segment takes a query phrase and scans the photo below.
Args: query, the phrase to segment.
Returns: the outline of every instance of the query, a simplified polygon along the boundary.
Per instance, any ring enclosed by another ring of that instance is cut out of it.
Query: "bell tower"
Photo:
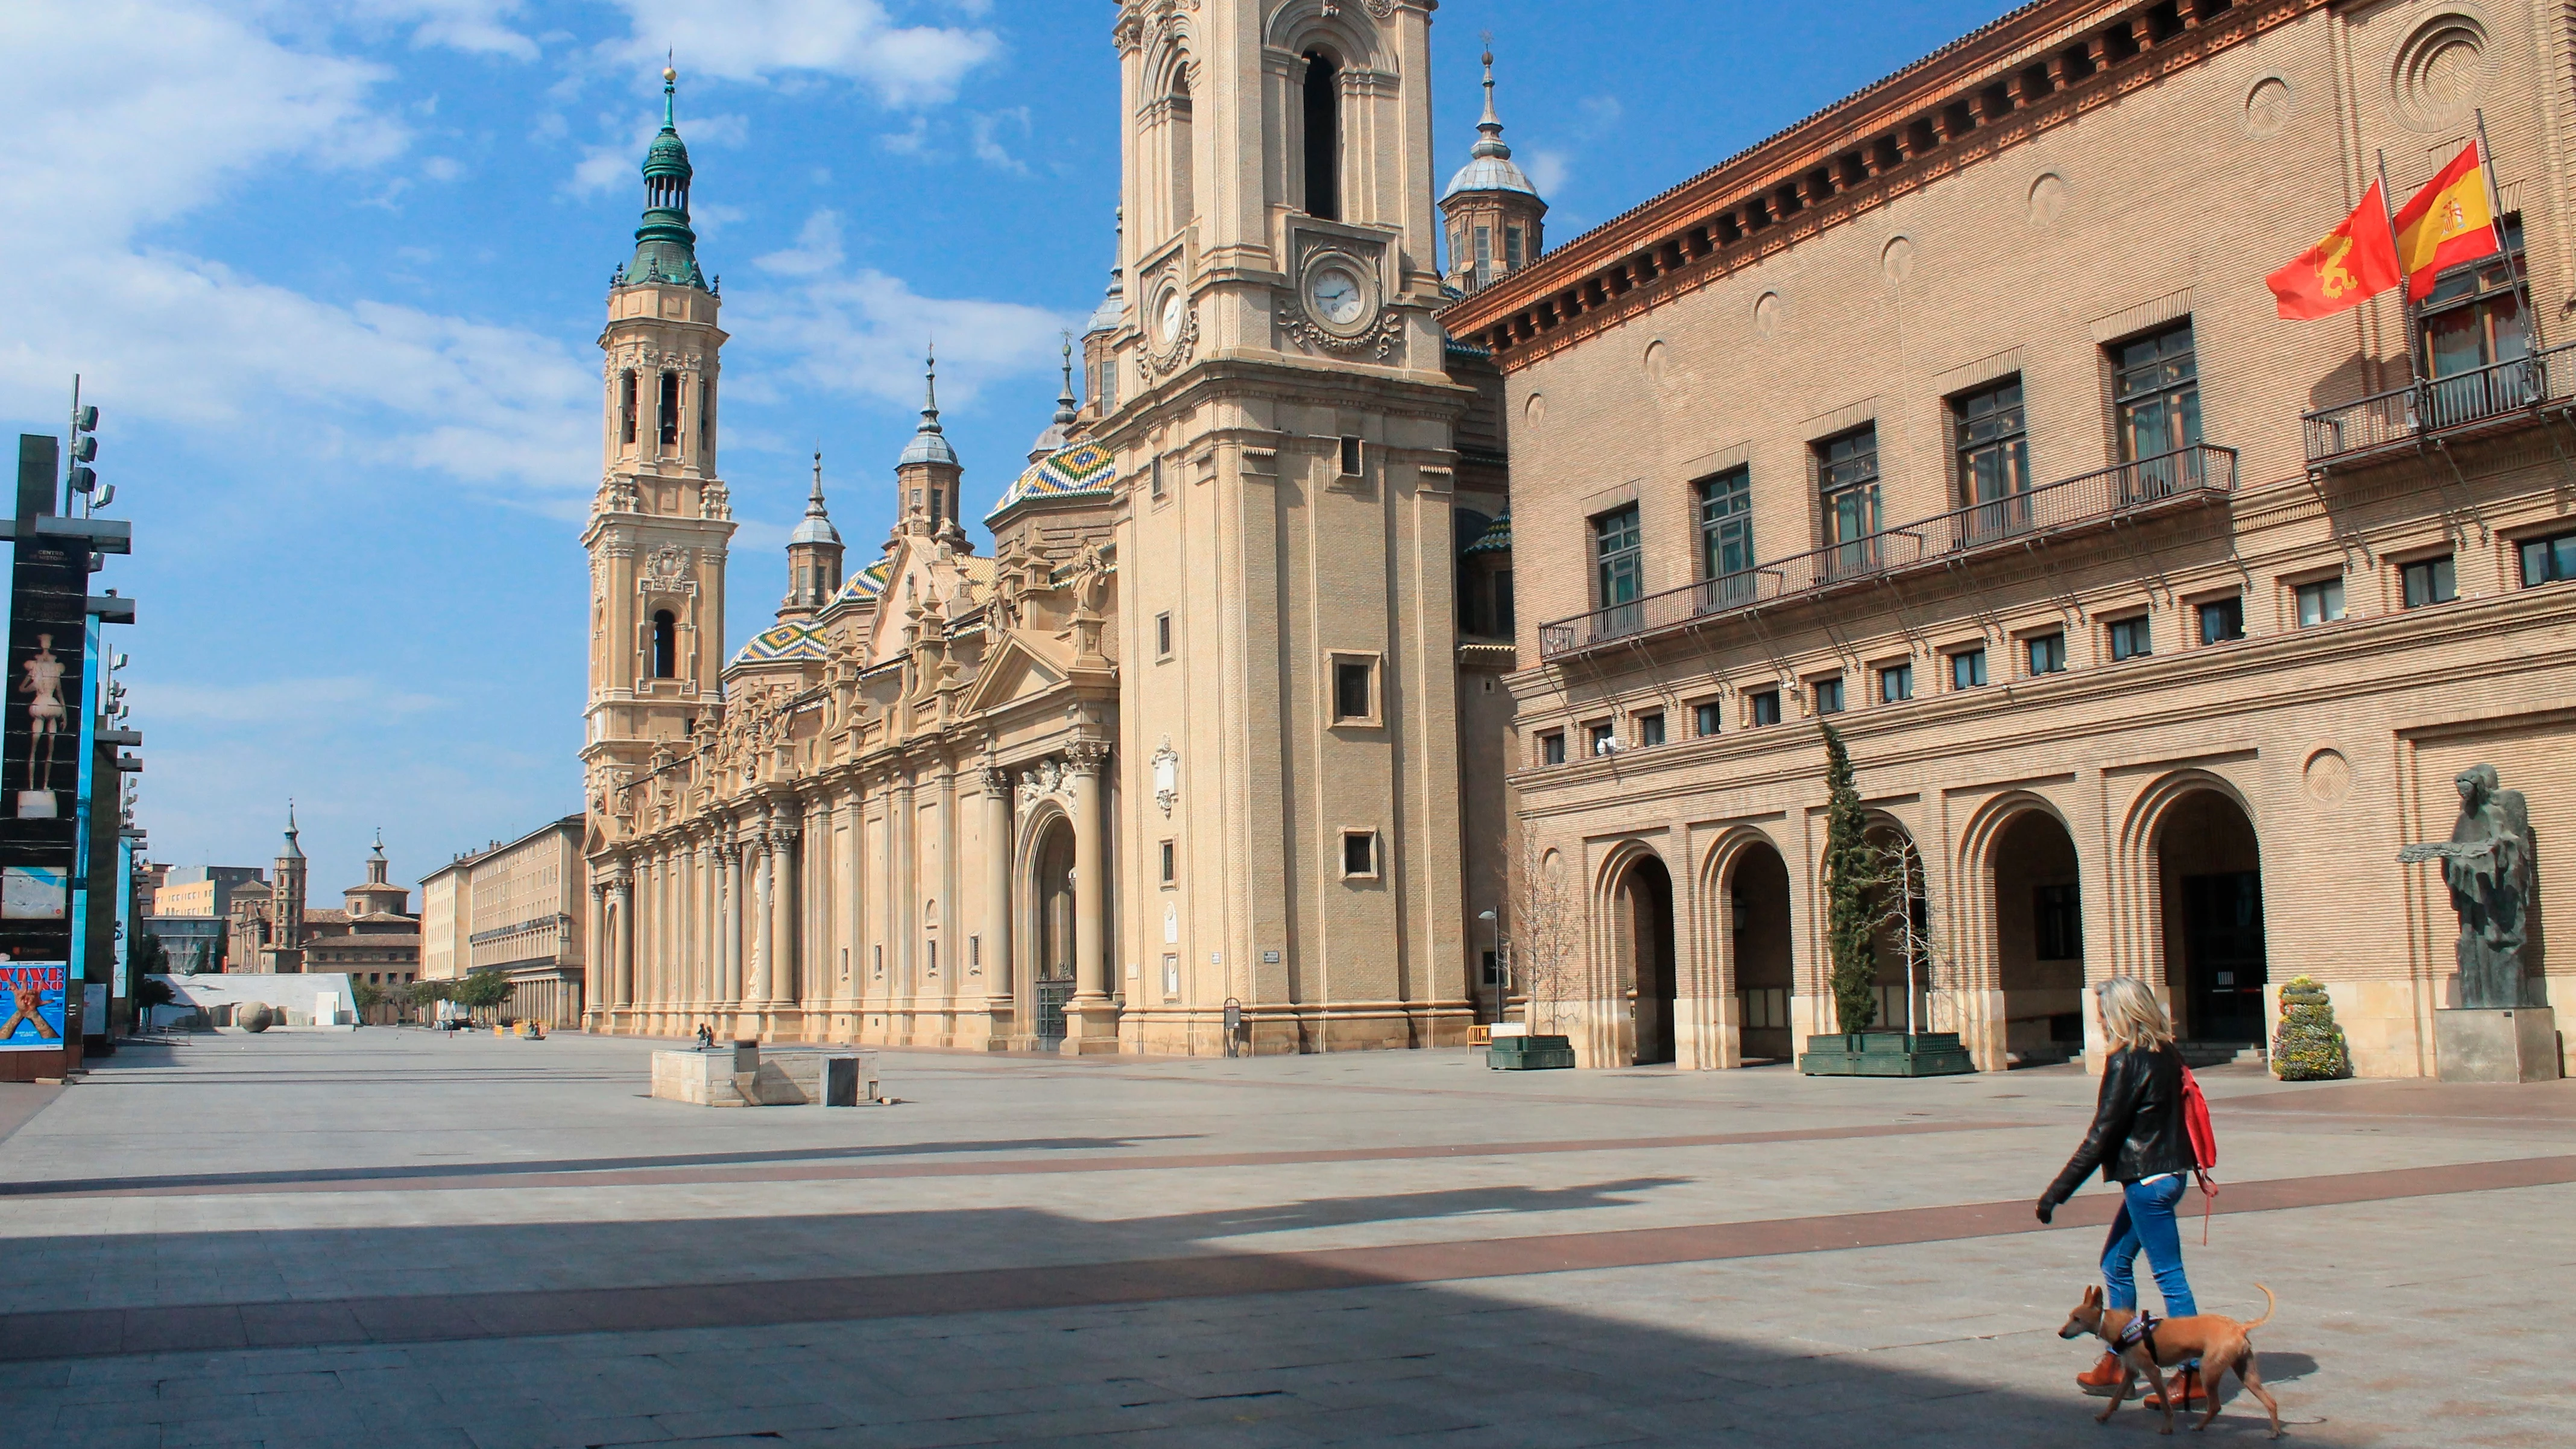
[[[1304,1051],[1463,1042],[1467,1025],[1453,589],[1454,427],[1474,396],[1446,372],[1429,90],[1429,0],[1126,0],[1113,33],[1123,63],[1123,304],[1106,345],[1085,348],[1115,372],[1093,391],[1111,402],[1092,436],[1117,454],[1124,506],[1116,538],[1121,695],[1114,797],[1136,888],[1120,891],[1121,1037],[1142,1049],[1213,1048],[1221,1004],[1240,1001],[1256,1051]],[[1091,1003],[1075,1000],[1072,1048],[1095,1029]]]
[[[676,72],[665,68],[666,123],[649,147],[643,166],[646,200],[633,255],[612,277],[604,332],[603,476],[582,540],[590,560],[589,688],[583,753],[594,815],[601,809],[602,776],[641,765],[660,742],[681,738],[720,701],[724,642],[724,581],[728,541],[734,529],[727,490],[717,476],[716,415],[720,349],[719,296],[698,265],[688,207],[692,169],[674,120]]]

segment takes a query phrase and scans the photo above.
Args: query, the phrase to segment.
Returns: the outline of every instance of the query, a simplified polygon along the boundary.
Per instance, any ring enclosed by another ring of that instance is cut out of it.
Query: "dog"
[[[2138,1310],[2106,1308],[2101,1286],[2088,1287],[2059,1334],[2062,1340],[2097,1335],[2119,1356],[2124,1373],[2096,1422],[2106,1422],[2126,1399],[2140,1371],[2145,1372],[2163,1409],[2163,1434],[2173,1433],[2175,1394],[2168,1392],[2162,1369],[2198,1357],[2211,1400],[2205,1417],[2193,1428],[2204,1431],[2219,1414],[2218,1387],[2231,1366],[2246,1389],[2262,1403],[2270,1418],[2272,1439],[2283,1434],[2278,1403],[2260,1382],[2249,1333],[2272,1319],[2277,1302],[2269,1288],[2257,1283],[2267,1302],[2265,1315],[2246,1324],[2216,1313],[2140,1322]]]

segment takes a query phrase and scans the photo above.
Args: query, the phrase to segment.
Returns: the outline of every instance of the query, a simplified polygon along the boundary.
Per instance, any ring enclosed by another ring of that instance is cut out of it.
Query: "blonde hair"
[[[2114,1051],[2136,1048],[2155,1049],[2172,1044],[2175,1034],[2171,1019],[2161,1003],[2143,982],[2134,977],[2116,976],[2099,984],[2095,989],[2110,1047]]]

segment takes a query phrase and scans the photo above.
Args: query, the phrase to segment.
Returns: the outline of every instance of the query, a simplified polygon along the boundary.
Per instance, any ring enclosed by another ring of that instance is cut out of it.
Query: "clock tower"
[[[1133,1049],[1212,1048],[1225,1004],[1239,1004],[1256,1050],[1314,1050],[1463,1041],[1468,1017],[1453,596],[1455,427],[1475,396],[1449,376],[1441,327],[1427,51],[1432,0],[1127,0],[1115,28],[1123,78],[1123,313],[1095,363],[1116,369],[1092,435],[1116,453],[1123,500],[1116,531],[1120,698],[1112,787],[1120,837],[1146,859],[1121,863],[1111,999],[1073,1002],[1070,1049],[1113,1032]]]

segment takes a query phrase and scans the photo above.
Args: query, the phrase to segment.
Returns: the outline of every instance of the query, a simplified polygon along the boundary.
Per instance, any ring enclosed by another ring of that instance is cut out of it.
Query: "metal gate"
[[[1034,983],[1036,995],[1036,1034],[1040,1039],[1060,1040],[1066,1036],[1065,1008],[1074,991],[1074,981],[1042,980]]]

